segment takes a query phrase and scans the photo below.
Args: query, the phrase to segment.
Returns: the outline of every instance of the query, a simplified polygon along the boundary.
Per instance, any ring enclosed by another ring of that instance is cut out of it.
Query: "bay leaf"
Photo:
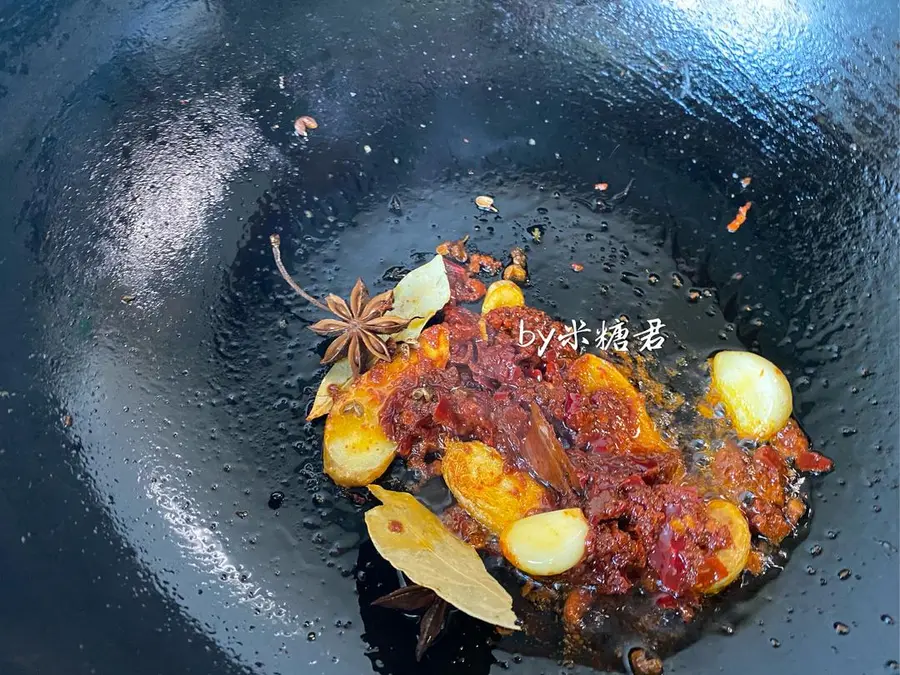
[[[348,358],[343,358],[332,365],[323,378],[317,390],[313,404],[306,419],[310,421],[326,414],[332,409],[333,401],[329,389],[332,384],[342,387],[348,383],[352,377],[352,372]]]
[[[436,255],[431,261],[409,272],[395,287],[393,295],[393,306],[389,314],[413,319],[407,328],[392,337],[398,342],[415,342],[429,319],[445,306],[450,299],[450,286],[442,256]]]
[[[390,491],[374,484],[367,487],[383,503],[365,513],[367,529],[379,554],[418,585],[432,589],[439,597],[469,615],[489,623],[517,631],[516,616],[512,610],[512,597],[487,571],[476,550],[449,531],[437,516],[408,493]]]

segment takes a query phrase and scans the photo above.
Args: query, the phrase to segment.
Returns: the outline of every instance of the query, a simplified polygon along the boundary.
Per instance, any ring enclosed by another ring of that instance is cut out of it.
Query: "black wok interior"
[[[897,671],[898,565],[898,248],[897,168],[898,5],[884,1],[703,3],[686,0],[431,2],[156,0],[110,3],[62,0],[0,4],[0,307],[5,325],[0,364],[0,544],[5,600],[0,607],[0,671],[3,675],[419,673],[594,673],[514,641],[496,643],[484,625],[457,615],[448,634],[416,665],[414,623],[367,605],[397,579],[371,549],[358,506],[321,474],[321,423],[305,423],[324,344],[305,327],[320,316],[291,293],[274,271],[267,236],[281,233],[287,266],[312,294],[347,293],[357,275],[384,291],[398,272],[424,262],[439,241],[468,234],[479,249],[500,255],[514,245],[530,246],[531,302],[563,319],[663,318],[672,333],[662,363],[684,358],[697,374],[704,355],[728,345],[757,350],[783,368],[794,388],[795,414],[818,450],[835,459],[835,472],[810,484],[813,514],[782,571],[757,590],[733,596],[666,663],[666,673],[876,673]],[[619,191],[633,178],[632,194],[610,214],[587,209],[598,179]],[[496,195],[500,219],[478,219],[470,200],[482,192]],[[321,126],[304,142],[293,136],[293,119],[313,114]],[[746,224],[733,235],[724,226],[747,199],[754,203]],[[282,508],[268,508],[270,493],[285,492]],[[402,215],[387,209],[393,193],[402,200]]]

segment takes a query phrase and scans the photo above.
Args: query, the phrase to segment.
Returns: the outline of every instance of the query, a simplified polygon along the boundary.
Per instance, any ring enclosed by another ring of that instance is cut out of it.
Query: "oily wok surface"
[[[413,623],[368,606],[393,578],[366,541],[360,508],[321,475],[321,425],[304,423],[324,346],[305,326],[320,316],[290,293],[273,269],[267,236],[280,232],[288,266],[313,294],[346,293],[358,275],[379,291],[432,254],[436,243],[470,233],[475,246],[496,255],[529,243],[530,302],[562,318],[598,323],[620,314],[663,319],[673,334],[661,359],[700,360],[713,349],[756,347],[785,371],[794,388],[795,414],[818,449],[836,460],[835,473],[811,484],[813,519],[781,575],[708,621],[701,639],[666,661],[666,672],[767,672],[878,673],[898,657],[895,630],[881,615],[897,618],[897,408],[896,47],[897,8],[889,3],[723,5],[711,11],[689,2],[531,3],[240,3],[208,1],[98,5],[86,2],[26,3],[0,9],[0,164],[4,234],[0,294],[6,327],[0,364],[3,549],[8,592],[0,650],[3,673],[415,673]],[[430,672],[556,672],[551,650],[511,642],[494,649],[483,627],[458,616],[422,666]],[[633,193],[610,214],[590,211],[591,185],[603,179],[617,192],[634,177]],[[502,219],[477,222],[471,200],[486,191],[496,196]],[[306,113],[320,122],[305,144],[292,136],[292,121]],[[734,235],[724,228],[747,198],[755,205]],[[281,509],[267,506],[273,490],[286,495]],[[401,215],[387,209],[393,193],[402,201]],[[736,180],[753,177],[746,194]]]

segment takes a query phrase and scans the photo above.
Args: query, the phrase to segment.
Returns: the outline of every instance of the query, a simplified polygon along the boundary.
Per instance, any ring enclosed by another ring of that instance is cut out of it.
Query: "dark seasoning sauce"
[[[574,568],[556,577],[535,581],[515,572],[525,583],[522,593],[537,608],[555,610],[561,618],[570,653],[588,641],[579,636],[615,603],[619,613],[644,616],[628,623],[647,645],[660,646],[668,640],[666,622],[677,616],[686,625],[706,603],[701,590],[728,573],[713,553],[731,543],[728,528],[709,519],[706,502],[716,496],[740,505],[753,533],[753,548],[745,569],[758,576],[773,564],[780,543],[795,530],[808,508],[799,489],[802,471],[829,470],[831,461],[809,450],[807,438],[792,419],[767,445],[740,444],[719,414],[698,414],[699,401],[686,402],[649,378],[642,359],[626,358],[622,365],[655,409],[667,411],[654,419],[660,435],[637,432],[647,419],[641,404],[608,388],[583,396],[571,372],[579,353],[553,340],[541,357],[535,344],[523,348],[517,340],[520,319],[532,331],[563,327],[542,311],[529,307],[502,307],[482,316],[462,305],[482,298],[485,285],[448,260],[452,296],[438,326],[427,327],[422,339],[434,340],[438,329],[450,332],[450,361],[444,369],[423,358],[399,377],[380,415],[388,435],[399,444],[399,454],[424,482],[441,475],[441,452],[446,439],[479,440],[499,450],[509,470],[530,470],[519,445],[529,429],[528,407],[533,401],[553,427],[576,471],[580,489],[570,494],[548,491],[550,502],[541,510],[580,507],[591,525],[585,558]],[[496,539],[456,504],[443,511],[442,520],[459,536],[489,555],[500,555]],[[693,435],[703,437],[701,453],[680,452],[683,442],[673,420],[694,420]]]

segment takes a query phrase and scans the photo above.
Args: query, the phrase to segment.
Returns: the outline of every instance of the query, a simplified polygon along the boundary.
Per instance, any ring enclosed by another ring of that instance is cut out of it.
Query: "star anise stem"
[[[270,241],[277,268],[290,287],[307,301],[331,314],[332,318],[323,319],[308,327],[319,335],[334,337],[320,361],[325,364],[330,364],[347,355],[354,379],[362,373],[372,359],[390,362],[392,356],[386,337],[403,331],[413,319],[385,314],[393,306],[393,291],[389,290],[370,298],[368,290],[361,278],[357,280],[351,292],[349,303],[334,294],[329,294],[323,302],[311,296],[295,282],[284,266],[281,259],[279,234],[271,234]]]
[[[276,266],[281,275],[293,290],[310,303],[328,312],[332,311],[326,305],[306,292],[291,276],[285,267],[281,258],[280,245],[280,237],[277,233],[270,235],[270,241]]]

